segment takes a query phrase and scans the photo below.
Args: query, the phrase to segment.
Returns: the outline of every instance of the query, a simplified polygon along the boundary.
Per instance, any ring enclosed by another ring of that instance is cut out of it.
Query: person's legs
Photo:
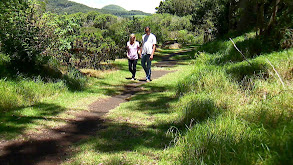
[[[147,68],[146,66],[147,72],[147,79],[150,80],[151,80],[151,64],[150,55],[148,55],[147,62]]]
[[[142,58],[141,63],[142,61],[142,67],[143,67],[146,74],[146,79],[149,80],[150,80],[151,76],[151,63],[150,56],[148,53],[147,55],[143,55]]]
[[[147,73],[148,70],[147,69],[146,63],[147,59],[147,55],[142,55],[141,64],[146,74],[146,78],[148,74]]]
[[[135,78],[136,70],[137,60],[133,60],[133,67],[132,65],[133,70],[132,74],[132,78]]]
[[[132,60],[128,59],[128,62],[129,70],[132,74],[133,76],[133,66],[132,68],[133,64],[133,61],[135,60]],[[132,76],[132,78],[133,78],[133,77]]]

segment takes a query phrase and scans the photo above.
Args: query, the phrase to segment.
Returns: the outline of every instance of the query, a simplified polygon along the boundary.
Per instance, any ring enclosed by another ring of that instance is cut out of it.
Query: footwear
[[[146,82],[150,82],[150,79],[146,79]]]
[[[134,78],[131,79],[132,81],[136,79]]]

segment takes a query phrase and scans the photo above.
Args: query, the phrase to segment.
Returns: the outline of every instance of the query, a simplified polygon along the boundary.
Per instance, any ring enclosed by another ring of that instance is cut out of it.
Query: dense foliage
[[[192,23],[204,31],[208,30],[214,34],[219,35],[223,35],[232,32],[242,33],[254,29],[258,35],[265,36],[267,40],[270,37],[274,37],[277,45],[279,45],[281,40],[284,39],[282,47],[288,47],[287,45],[293,44],[288,41],[288,33],[291,33],[290,29],[293,27],[292,15],[293,5],[291,0],[274,0],[270,1],[266,0],[219,0],[185,0],[181,1],[177,0],[166,0],[161,2],[157,10],[158,13],[168,13],[180,16],[192,15]]]
[[[70,67],[103,69],[101,63],[121,57],[125,57],[125,45],[128,40],[129,34],[135,33],[139,42],[144,32],[143,27],[150,26],[153,32],[157,37],[158,43],[162,43],[167,40],[177,40],[184,44],[196,42],[196,37],[192,31],[193,27],[188,16],[184,17],[175,16],[168,14],[157,14],[142,18],[137,17],[129,18],[118,17],[110,14],[104,14],[94,11],[86,13],[79,13],[59,15],[45,11],[45,3],[36,1],[24,0],[15,1],[7,0],[8,3],[1,3],[1,31],[2,51],[10,57],[10,63],[14,70],[26,72],[29,71],[35,72],[45,64],[49,64],[51,67],[55,68],[61,65]]]
[[[160,14],[156,14],[142,18],[138,17],[125,18],[115,16],[111,14],[102,14],[96,11],[92,11],[85,13],[80,12],[72,14],[66,14],[60,15],[46,11],[46,3],[33,0],[6,0],[0,3],[0,17],[1,50],[6,57],[9,57],[8,64],[13,70],[24,72],[43,72],[43,64],[49,64],[50,67],[57,68],[61,65],[71,68],[86,68],[103,69],[104,65],[100,64],[125,56],[125,45],[128,40],[129,34],[134,33],[137,35],[137,40],[140,42],[144,26],[150,26],[152,31],[156,36],[159,44],[163,44],[165,41],[174,40],[182,44],[200,43],[209,41],[218,35],[223,35],[231,32],[235,34],[253,30],[260,36],[255,39],[255,45],[269,45],[266,47],[287,48],[292,47],[292,29],[293,23],[292,6],[292,2],[288,0],[261,1],[239,0],[223,0],[219,1],[209,0],[186,0],[183,2],[176,0],[168,0],[162,1],[157,9]],[[57,1],[60,7],[72,6],[71,2],[61,1]],[[105,9],[109,10],[118,6],[109,6]],[[258,54],[263,50],[259,48],[254,52]],[[122,8],[114,12],[124,12]],[[50,7],[51,0],[47,6]]]
[[[2,51],[10,57],[11,63],[16,70],[24,70],[28,71],[32,69],[36,65],[40,64],[43,60],[39,58],[40,53],[44,51],[49,43],[50,39],[48,37],[48,31],[44,29],[46,23],[41,20],[42,12],[42,7],[40,4],[30,1],[22,0],[14,1],[6,0],[0,3],[0,36]]]

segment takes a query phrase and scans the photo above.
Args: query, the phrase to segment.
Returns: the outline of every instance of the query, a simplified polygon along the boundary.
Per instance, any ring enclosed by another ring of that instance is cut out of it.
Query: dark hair
[[[149,29],[150,30],[152,29],[148,26],[147,25],[144,29],[144,30]]]

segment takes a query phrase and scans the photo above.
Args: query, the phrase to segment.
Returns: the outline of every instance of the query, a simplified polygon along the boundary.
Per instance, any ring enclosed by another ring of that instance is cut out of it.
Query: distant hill
[[[74,2],[67,0],[41,0],[47,3],[46,9],[49,11],[59,14],[65,14],[63,13],[71,14],[75,13],[80,12],[86,13],[90,11],[95,11],[99,12],[103,14],[110,14],[122,17],[129,17],[136,16],[136,15],[140,17],[143,16],[151,15],[150,13],[146,13],[141,11],[135,10],[128,11],[125,9],[119,6],[115,5],[108,5],[102,8],[103,9],[92,8],[85,5]]]
[[[127,10],[117,5],[115,5],[111,4],[113,5],[108,5],[103,7],[102,10],[112,10],[126,12]]]

